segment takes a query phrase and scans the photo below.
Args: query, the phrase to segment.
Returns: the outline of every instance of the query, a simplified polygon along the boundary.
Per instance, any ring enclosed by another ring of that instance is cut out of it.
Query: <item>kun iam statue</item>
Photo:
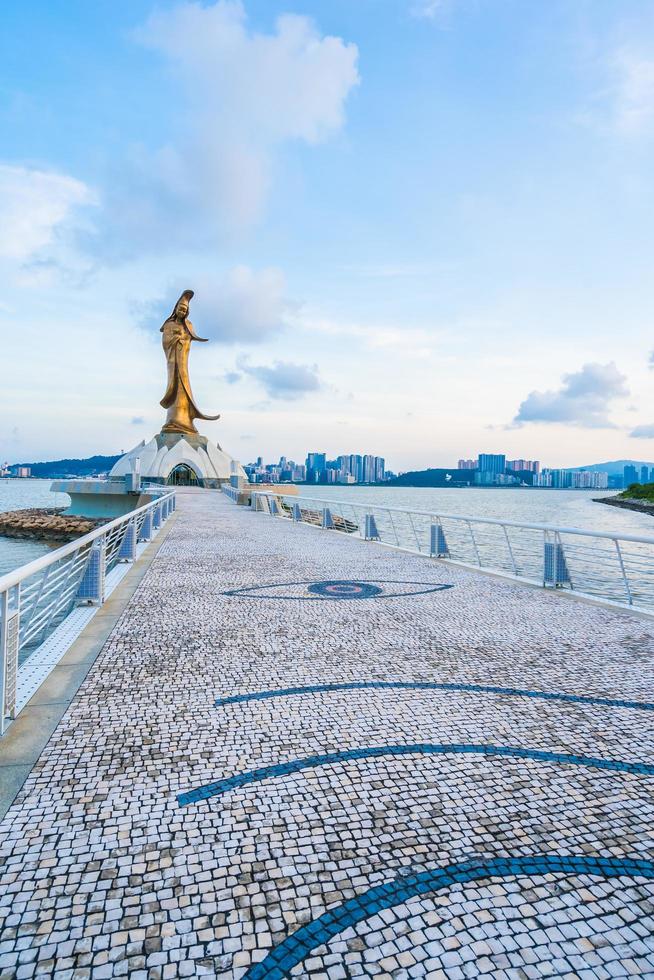
[[[136,476],[161,484],[202,486],[217,489],[234,477],[246,482],[245,470],[219,444],[198,433],[194,423],[195,419],[215,420],[221,417],[205,415],[197,406],[190,386],[188,360],[192,341],[201,341],[188,317],[190,300],[194,294],[192,290],[185,290],[177,301],[171,314],[161,326],[162,344],[167,363],[167,389],[160,404],[167,410],[166,422],[160,431],[148,441],[144,440],[118,459],[111,471],[111,477],[121,479],[129,478],[129,486],[137,483]]]
[[[206,338],[201,338],[195,333],[192,323],[188,318],[190,301],[194,294],[193,290],[185,290],[176,303],[173,312],[160,329],[162,333],[162,345],[166,356],[168,381],[166,391],[160,403],[167,411],[166,424],[161,428],[161,433],[185,433],[198,434],[193,419],[216,420],[221,416],[209,416],[202,413],[195,403],[190,384],[188,368],[188,359],[192,341],[206,342]]]

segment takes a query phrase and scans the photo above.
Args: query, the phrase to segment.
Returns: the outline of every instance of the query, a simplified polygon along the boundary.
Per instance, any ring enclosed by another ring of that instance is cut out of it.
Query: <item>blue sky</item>
[[[485,450],[562,465],[626,456],[654,458],[652,229],[654,186],[654,8],[650,2],[595,0],[358,0],[183,3],[9,1],[3,5],[0,45],[0,204],[4,218],[0,231],[0,326],[5,354],[0,458],[14,460],[121,451],[160,429],[164,373],[159,327],[179,291],[196,289],[191,315],[199,333],[212,341],[191,354],[192,379],[200,407],[223,418],[202,428],[238,458],[366,451],[383,454],[395,470],[447,464]]]

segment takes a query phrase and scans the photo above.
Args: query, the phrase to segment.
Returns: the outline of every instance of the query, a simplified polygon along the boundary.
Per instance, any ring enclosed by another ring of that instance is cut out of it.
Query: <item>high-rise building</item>
[[[385,458],[371,454],[343,454],[334,459],[327,459],[326,453],[311,452],[307,454],[305,467],[282,455],[277,464],[265,464],[262,456],[258,456],[256,462],[246,464],[244,468],[251,482],[303,482],[324,484],[331,483],[351,484],[356,483],[380,483],[391,479],[393,474],[386,472]]]
[[[477,461],[470,459],[459,459],[457,469],[471,469],[473,470],[477,468]]]
[[[326,482],[326,453],[314,453],[307,454],[306,463],[306,476],[307,482],[311,482],[315,483],[322,482]]]
[[[480,454],[478,460],[478,468],[480,472],[496,475],[504,473],[506,468],[506,458],[504,454]]]
[[[640,481],[643,485],[648,482],[649,473],[649,469],[647,465],[642,465],[640,471]]]
[[[372,455],[366,454],[363,458],[363,483],[375,483],[375,459],[377,458]]]
[[[624,486],[627,487],[634,483],[638,483],[638,474],[637,470],[635,466],[630,464],[624,467],[623,473],[624,479]]]
[[[649,482],[654,482],[654,467],[650,469],[649,476]]]
[[[506,460],[506,468],[515,472],[527,472],[540,473],[540,461],[535,460],[516,459],[518,460]]]
[[[608,473],[591,471],[577,471],[562,469],[551,469],[545,468],[543,472],[534,476],[534,486],[543,487],[549,487],[561,489],[606,489],[608,485]]]
[[[606,489],[608,486],[608,472],[586,471],[572,472],[572,481],[571,486],[576,489]]]

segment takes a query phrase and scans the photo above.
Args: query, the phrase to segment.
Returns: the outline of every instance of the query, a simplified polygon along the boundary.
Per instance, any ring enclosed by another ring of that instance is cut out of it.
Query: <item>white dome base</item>
[[[233,458],[218,446],[210,443],[206,437],[199,435],[187,435],[172,433],[159,433],[147,443],[143,440],[140,444],[119,459],[110,472],[110,477],[122,478],[138,469],[142,479],[150,479],[165,484],[173,470],[180,465],[185,465],[195,473],[198,483],[207,487],[218,487],[231,479]],[[240,463],[236,463],[238,476],[246,477]]]

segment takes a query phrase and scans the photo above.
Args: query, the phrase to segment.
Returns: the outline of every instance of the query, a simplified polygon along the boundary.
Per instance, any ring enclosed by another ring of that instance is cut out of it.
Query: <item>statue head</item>
[[[166,320],[160,329],[162,333],[166,324],[173,320],[183,324],[190,336],[193,340],[206,342],[206,339],[200,337],[196,334],[188,317],[190,300],[194,295],[194,290],[185,290],[181,295],[177,301],[170,316]]]
[[[185,322],[188,316],[190,301],[194,294],[193,290],[185,290],[178,299],[171,315],[168,319],[177,319],[178,321]]]

